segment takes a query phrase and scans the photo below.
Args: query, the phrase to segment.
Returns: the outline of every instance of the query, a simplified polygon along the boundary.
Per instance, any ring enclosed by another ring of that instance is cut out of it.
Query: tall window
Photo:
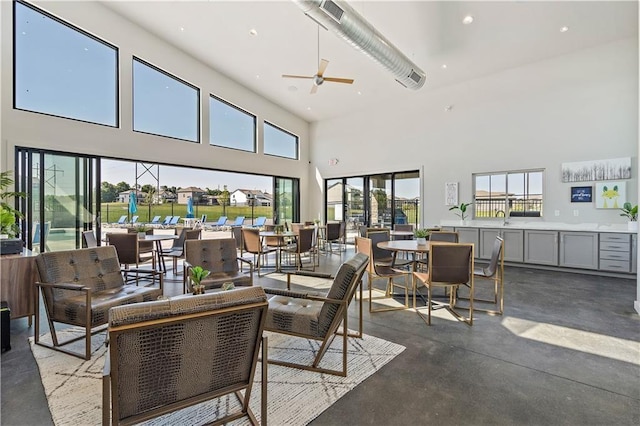
[[[210,135],[209,142],[211,145],[247,151],[252,152],[256,152],[256,117],[241,109],[213,96],[210,96]]]
[[[20,2],[14,2],[14,59],[15,75],[14,108],[99,124],[118,127],[118,52],[117,48],[31,6]]]
[[[474,202],[475,218],[488,218],[509,216],[541,217],[543,212],[543,170],[528,170],[524,171],[515,171],[481,174],[473,174],[475,193]]]
[[[137,58],[133,58],[133,130],[140,132],[175,138],[199,143],[199,89]]]
[[[278,156],[297,160],[299,157],[299,138],[296,136],[267,122],[264,122],[264,154]]]

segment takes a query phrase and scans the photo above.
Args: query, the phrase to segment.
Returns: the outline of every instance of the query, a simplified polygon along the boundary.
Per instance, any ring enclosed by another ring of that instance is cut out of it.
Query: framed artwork
[[[592,193],[593,186],[581,186],[579,187],[571,187],[571,202],[593,202]]]
[[[578,162],[562,163],[562,182],[568,182],[593,181],[610,180],[627,179],[631,178],[631,157],[602,160]]]
[[[458,205],[458,182],[446,182],[445,185],[445,205],[448,206]]]
[[[626,201],[626,183],[621,181],[610,181],[612,182],[598,183],[595,184],[595,207],[599,209],[618,209],[622,207]]]

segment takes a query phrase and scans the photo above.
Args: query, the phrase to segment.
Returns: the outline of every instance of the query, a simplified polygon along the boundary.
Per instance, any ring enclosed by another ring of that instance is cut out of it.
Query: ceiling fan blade
[[[282,77],[285,78],[297,78],[308,79],[312,79],[315,77],[313,76],[307,76],[295,75],[291,75],[283,74]]]
[[[310,94],[315,94],[317,92],[318,88],[318,86],[314,84],[311,89]]]
[[[322,77],[324,72],[326,69],[328,65],[329,61],[325,59],[322,59],[319,65],[318,71],[317,75],[321,77]]]
[[[328,77],[324,77],[324,81],[334,82],[341,83],[351,84],[355,81],[353,79],[341,78]]]

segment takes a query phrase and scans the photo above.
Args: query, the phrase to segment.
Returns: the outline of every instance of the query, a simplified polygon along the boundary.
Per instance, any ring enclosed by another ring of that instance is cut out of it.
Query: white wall
[[[130,159],[233,171],[301,178],[301,188],[308,187],[309,127],[307,122],[252,92],[143,30],[96,2],[33,2],[39,7],[118,47],[120,54],[120,128],[118,129],[12,109],[12,2],[0,1],[2,78],[0,167],[4,170],[14,169],[13,159],[16,146],[35,147],[62,151],[120,157]],[[132,132],[131,59],[134,55],[177,76],[201,89],[201,144],[192,143]],[[258,116],[258,152],[262,152],[262,121],[266,120],[298,136],[301,144],[300,161],[296,161],[208,146],[209,92],[214,94]],[[302,216],[307,217],[306,206],[302,205]]]
[[[615,210],[596,210],[593,204],[569,203],[570,187],[592,183],[562,183],[560,172],[562,162],[632,157],[632,179],[627,180],[627,196],[631,202],[638,203],[638,39],[627,39],[502,72],[453,86],[429,91],[428,84],[420,92],[408,94],[403,106],[396,103],[372,102],[370,109],[311,125],[312,145],[310,179],[311,200],[317,203],[311,207],[312,218],[323,208],[320,179],[392,171],[423,170],[424,224],[436,224],[445,219],[457,219],[444,204],[444,182],[459,182],[459,200],[467,202],[472,200],[472,173],[537,168],[545,168],[544,203],[545,221],[572,223],[581,222],[620,223],[624,221]],[[338,165],[329,166],[329,158],[339,158]],[[454,105],[450,112],[444,111],[445,105]],[[579,217],[573,217],[573,209],[579,210]],[[554,217],[554,210],[560,210],[560,216]]]

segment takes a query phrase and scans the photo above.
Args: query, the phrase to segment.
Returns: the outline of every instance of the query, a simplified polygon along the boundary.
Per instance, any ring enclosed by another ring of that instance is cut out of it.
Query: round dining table
[[[170,240],[174,240],[178,238],[178,236],[173,234],[154,234],[150,235],[144,235],[143,237],[139,235],[138,242],[148,241],[155,242],[155,253],[159,267],[161,272],[166,273],[166,265],[164,261],[162,246],[162,241]],[[108,233],[101,241],[108,243]]]
[[[260,231],[259,235],[263,240],[266,238],[278,238],[278,244],[276,248],[276,266],[273,272],[282,273],[282,250],[286,244],[285,238],[293,239],[297,237],[297,235],[295,232],[287,231],[280,232],[270,231]]]

